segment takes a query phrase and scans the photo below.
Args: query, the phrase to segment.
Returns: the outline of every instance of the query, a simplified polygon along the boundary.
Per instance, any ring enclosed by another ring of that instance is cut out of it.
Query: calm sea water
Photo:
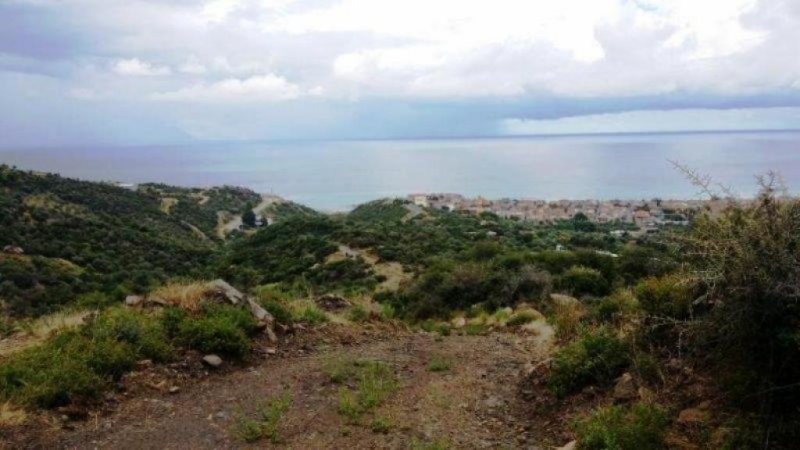
[[[755,175],[771,169],[780,171],[792,191],[800,193],[800,132],[747,133],[618,135],[475,139],[350,141],[246,143],[175,146],[71,148],[34,150],[0,150],[0,161],[27,169],[50,171],[81,179],[132,182],[155,181],[187,186],[242,185],[264,193],[271,192],[322,210],[342,210],[378,197],[399,196],[414,192],[455,192],[470,196],[553,199],[668,198],[696,198],[696,190],[670,164],[670,160],[681,162],[748,196],[756,191]]]

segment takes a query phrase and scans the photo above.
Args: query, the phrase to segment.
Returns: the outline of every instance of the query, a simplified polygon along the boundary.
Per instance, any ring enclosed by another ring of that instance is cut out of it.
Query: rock
[[[634,399],[638,396],[638,393],[632,376],[628,373],[625,373],[617,379],[613,394],[615,401],[626,401]]]
[[[652,403],[655,399],[655,393],[651,390],[643,386],[638,389],[638,394],[640,399],[644,402],[648,403]]]
[[[24,254],[24,249],[18,246],[12,245],[7,245],[3,247],[3,253],[16,255],[20,255]]]
[[[219,356],[212,354],[208,354],[210,355],[205,355],[202,359],[203,363],[211,367],[216,368],[220,366],[223,362],[223,361]]]
[[[695,425],[704,423],[708,421],[710,417],[710,415],[708,411],[697,408],[688,408],[681,411],[678,416],[677,422],[684,425]]]
[[[561,306],[575,305],[580,303],[578,299],[567,295],[559,294],[550,294],[550,298],[552,301],[554,303]]]
[[[171,386],[168,391],[171,394],[175,394],[179,392],[180,390],[180,388],[176,386]]]
[[[577,446],[577,442],[578,441],[574,440],[570,442],[561,447],[556,448],[555,450],[574,450]]]
[[[152,360],[148,359],[144,359],[136,362],[138,363],[136,363],[138,369],[145,369],[151,367],[153,364]]]
[[[147,305],[148,304],[152,304],[160,306],[165,307],[170,305],[170,303],[163,299],[159,297],[152,296],[148,296],[146,300]]]
[[[454,328],[462,328],[467,325],[465,324],[467,323],[465,317],[461,316],[457,317],[452,320],[452,324]]]
[[[350,305],[347,300],[342,297],[328,294],[318,297],[315,301],[318,306],[327,311],[332,311],[341,309],[345,308]]]
[[[234,305],[238,305],[243,303],[245,299],[245,295],[225,281],[221,279],[218,279],[208,283],[207,288],[221,298]]]
[[[141,305],[144,301],[144,297],[137,295],[128,295],[125,299],[125,305],[131,307],[135,307]]]
[[[486,408],[491,409],[499,408],[503,406],[504,406],[505,402],[501,399],[500,398],[495,396],[491,396],[486,399],[483,403]]]
[[[274,332],[274,325],[275,321],[273,316],[256,302],[249,298],[246,299],[250,311],[256,319],[260,326],[264,328],[271,342],[277,342],[277,338]]]
[[[274,348],[267,348],[265,352],[269,355],[273,355],[277,353],[277,350]]]

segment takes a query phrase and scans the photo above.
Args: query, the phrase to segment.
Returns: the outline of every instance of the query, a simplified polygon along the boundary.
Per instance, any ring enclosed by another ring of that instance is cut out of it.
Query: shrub
[[[600,322],[613,322],[618,320],[622,317],[635,313],[638,307],[637,301],[630,291],[624,290],[618,290],[611,295],[601,299],[593,305],[592,312],[593,316]]]
[[[539,316],[536,312],[529,310],[525,310],[517,312],[508,319],[507,325],[513,327],[523,325],[530,322],[537,320]]]
[[[659,277],[650,277],[643,280],[635,287],[635,294],[643,310],[650,315],[671,317],[681,319],[689,318],[691,314],[692,303],[696,297],[693,295],[695,290],[688,278],[679,274],[672,274]]]
[[[180,340],[190,347],[206,353],[218,353],[240,358],[245,357],[250,351],[250,340],[248,336],[256,330],[257,326],[255,320],[249,312],[241,308],[225,305],[204,305],[204,311],[202,316],[191,320],[185,320],[181,323],[179,332]]]
[[[552,307],[552,313],[548,319],[555,327],[556,336],[560,339],[566,339],[574,336],[577,332],[585,313],[584,307],[579,302],[565,302],[561,303],[555,303]]]
[[[317,324],[325,322],[329,319],[327,316],[322,310],[315,306],[311,305],[306,307],[302,309],[294,315],[295,320],[306,323],[311,324]]]
[[[280,301],[276,300],[266,300],[262,299],[259,303],[263,307],[273,316],[278,323],[283,324],[287,324],[292,322],[292,314],[290,310]]]
[[[115,341],[128,344],[135,355],[157,361],[167,361],[172,357],[174,350],[168,339],[162,323],[151,316],[129,309],[120,307],[109,309],[100,314],[87,330],[94,340],[111,343]]]
[[[389,364],[375,360],[359,360],[351,363],[352,369],[342,373],[346,380],[356,381],[356,391],[352,392],[343,386],[339,393],[339,400],[338,411],[352,421],[356,421],[361,415],[382,403],[397,387],[396,376],[393,369]]]
[[[663,437],[669,422],[664,412],[657,406],[640,403],[628,408],[617,406],[602,407],[594,411],[587,417],[576,422],[573,426],[576,432],[578,443],[577,448],[581,450],[636,450],[665,448]]]
[[[601,327],[593,330],[583,330],[580,334],[579,338],[558,350],[554,353],[548,383],[550,388],[557,396],[562,397],[571,393],[589,384],[598,383],[607,384],[615,380],[629,363],[628,347],[625,342],[615,336],[612,331],[605,327]]]
[[[602,296],[608,293],[610,287],[609,283],[598,270],[581,266],[573,266],[565,272],[560,278],[559,283],[560,287],[577,296],[584,295]]]
[[[428,365],[428,370],[432,372],[444,372],[449,370],[451,366],[451,362],[449,359],[439,356],[435,356],[431,358],[431,359]]]
[[[350,310],[348,315],[350,320],[357,323],[364,322],[368,320],[370,316],[369,312],[365,309],[362,305],[356,304]]]

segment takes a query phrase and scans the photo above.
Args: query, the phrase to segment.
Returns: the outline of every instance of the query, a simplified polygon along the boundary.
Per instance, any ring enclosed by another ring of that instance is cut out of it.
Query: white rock
[[[210,355],[205,355],[202,360],[203,362],[204,363],[211,367],[215,368],[220,366],[223,362],[223,361],[219,356],[212,354],[208,354]]]

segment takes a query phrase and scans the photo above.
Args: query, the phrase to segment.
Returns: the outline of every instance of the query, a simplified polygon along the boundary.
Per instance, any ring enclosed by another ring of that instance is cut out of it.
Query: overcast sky
[[[0,0],[0,143],[1,147],[39,145],[177,143],[197,140],[430,137],[517,134],[734,129],[800,129],[800,0],[275,0]]]

